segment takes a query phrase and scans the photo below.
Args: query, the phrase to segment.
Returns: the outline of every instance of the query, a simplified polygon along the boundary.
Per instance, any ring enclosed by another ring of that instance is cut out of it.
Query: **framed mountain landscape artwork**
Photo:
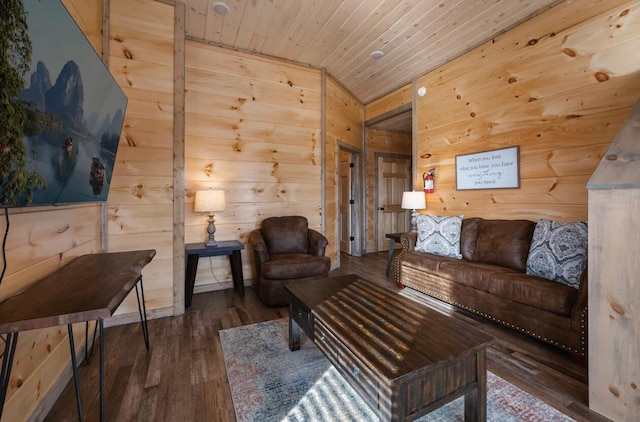
[[[106,201],[127,103],[127,98],[60,0],[3,0],[0,9],[0,46],[3,50],[0,65],[0,190],[0,206],[49,205]]]

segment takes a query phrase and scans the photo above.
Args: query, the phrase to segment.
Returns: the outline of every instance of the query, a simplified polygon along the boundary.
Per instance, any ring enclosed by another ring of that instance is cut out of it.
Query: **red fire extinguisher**
[[[424,192],[427,193],[433,193],[434,191],[434,179],[433,175],[431,171],[426,171],[428,172],[423,173],[424,185]]]

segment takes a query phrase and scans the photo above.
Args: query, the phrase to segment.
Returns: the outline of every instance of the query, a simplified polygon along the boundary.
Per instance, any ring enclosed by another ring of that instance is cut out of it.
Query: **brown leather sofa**
[[[330,258],[325,256],[325,251],[328,241],[321,233],[309,228],[307,218],[300,216],[269,217],[262,222],[261,228],[251,232],[247,241],[253,250],[256,276],[254,288],[259,297],[264,304],[272,306],[280,306],[289,304],[288,292],[284,289],[285,284],[293,283],[308,280],[317,277],[327,277],[330,269]]]
[[[536,223],[524,220],[487,220],[480,218],[467,218],[462,221],[460,246],[462,259],[446,257],[415,251],[417,232],[404,233],[401,238],[403,249],[396,259],[396,280],[399,286],[407,286],[448,303],[509,327],[570,352],[579,361],[586,359],[587,347],[587,269],[583,272],[578,289],[526,274],[526,263]]]

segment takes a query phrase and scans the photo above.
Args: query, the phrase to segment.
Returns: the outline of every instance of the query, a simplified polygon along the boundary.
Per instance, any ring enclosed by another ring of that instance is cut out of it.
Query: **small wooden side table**
[[[386,237],[390,239],[390,243],[388,253],[387,263],[386,270],[386,275],[388,278],[390,271],[390,269],[394,252],[395,250],[395,245],[396,241],[400,242],[401,238],[402,233],[390,233],[385,235]]]
[[[212,247],[208,247],[203,243],[193,243],[185,245],[186,270],[185,273],[185,309],[191,306],[197,269],[198,263],[200,257],[222,256],[226,255],[229,256],[232,274],[234,289],[241,297],[244,297],[244,286],[241,255],[241,250],[245,248],[242,243],[236,240],[229,241],[218,241],[218,246]]]

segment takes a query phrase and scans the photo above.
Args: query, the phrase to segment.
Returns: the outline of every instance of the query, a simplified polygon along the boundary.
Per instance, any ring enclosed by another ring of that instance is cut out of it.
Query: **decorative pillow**
[[[558,222],[540,219],[535,228],[527,262],[526,274],[532,275],[554,281],[578,289],[581,275],[587,265],[587,253],[588,231],[587,222],[574,222],[570,223]]]
[[[415,250],[420,252],[424,252],[461,259],[460,246],[461,229],[463,216],[440,216],[424,215],[422,214],[417,216],[416,220],[418,232]]]

